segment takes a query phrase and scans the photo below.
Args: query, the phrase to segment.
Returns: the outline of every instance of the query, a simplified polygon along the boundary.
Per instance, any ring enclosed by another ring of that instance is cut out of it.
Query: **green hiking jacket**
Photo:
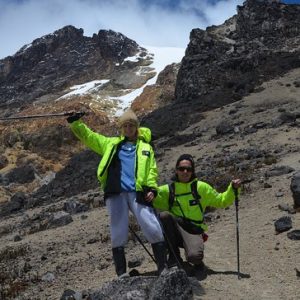
[[[163,211],[170,211],[175,216],[180,217],[184,217],[192,221],[193,224],[200,227],[205,231],[207,230],[207,225],[203,223],[204,213],[208,206],[219,208],[224,208],[231,205],[234,202],[235,198],[234,190],[231,184],[230,184],[225,192],[219,193],[208,184],[195,178],[195,179],[187,183],[175,182],[175,198],[172,206],[169,208],[169,197],[170,193],[169,189],[169,185],[163,185],[158,187],[158,193],[153,202],[154,207]],[[191,184],[193,181],[197,181],[197,191],[200,198],[200,204],[196,202],[192,194]]]
[[[107,137],[101,134],[94,132],[89,128],[80,120],[78,120],[70,124],[71,129],[75,136],[79,139],[88,147],[95,152],[99,154],[102,158],[99,164],[97,172],[97,177],[103,190],[106,188],[108,171],[110,165],[116,153],[118,145],[125,140],[125,136],[113,137]],[[157,189],[157,179],[158,175],[156,163],[154,156],[154,152],[151,145],[149,143],[151,140],[151,132],[149,128],[140,127],[138,130],[138,137],[136,147],[136,158],[135,169],[136,191],[143,191],[143,187],[147,187]]]

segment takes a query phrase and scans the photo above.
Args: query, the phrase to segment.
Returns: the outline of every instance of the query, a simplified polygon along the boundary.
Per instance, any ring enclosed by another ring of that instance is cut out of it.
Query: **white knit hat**
[[[119,126],[121,127],[123,124],[128,123],[132,123],[136,125],[137,127],[139,126],[139,122],[137,117],[135,113],[130,109],[128,109],[120,116],[119,121]]]

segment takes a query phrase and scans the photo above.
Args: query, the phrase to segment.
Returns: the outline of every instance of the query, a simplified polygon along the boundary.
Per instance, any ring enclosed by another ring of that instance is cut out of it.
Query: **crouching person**
[[[182,262],[179,248],[184,248],[185,252],[186,260],[194,265],[195,269],[201,269],[203,266],[205,232],[208,226],[204,222],[204,215],[206,207],[224,208],[231,205],[234,201],[235,197],[235,193],[234,189],[238,189],[241,184],[241,179],[233,179],[224,193],[219,193],[208,184],[197,179],[195,173],[195,164],[192,156],[188,154],[183,154],[177,159],[175,170],[175,180],[169,185],[163,185],[158,188],[158,195],[153,201],[153,206],[162,211],[159,216],[164,229],[164,232],[168,239],[169,247],[168,265],[171,266]]]

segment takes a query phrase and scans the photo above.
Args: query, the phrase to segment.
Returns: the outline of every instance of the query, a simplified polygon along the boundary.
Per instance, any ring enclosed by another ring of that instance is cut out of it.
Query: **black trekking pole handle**
[[[235,199],[236,217],[236,232],[237,250],[237,269],[238,279],[240,279],[241,278],[240,273],[240,263],[239,246],[239,225],[238,208],[239,203],[238,194],[238,190],[236,188],[232,188],[234,189]]]
[[[144,244],[140,238],[132,228],[129,224],[129,228],[130,230],[134,235],[139,242],[143,247],[145,250],[149,255],[156,265],[156,261],[152,254],[151,254]]]

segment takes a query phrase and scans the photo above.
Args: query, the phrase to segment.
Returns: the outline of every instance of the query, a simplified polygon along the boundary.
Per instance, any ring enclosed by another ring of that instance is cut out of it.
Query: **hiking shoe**
[[[192,276],[194,276],[199,280],[204,280],[207,276],[208,270],[204,263],[199,264],[193,266]]]
[[[131,276],[127,273],[124,273],[120,275],[119,274],[118,279],[123,279],[128,278]]]
[[[181,257],[179,256],[176,260],[175,256],[172,255],[171,257],[170,255],[167,261],[167,266],[170,268],[178,265],[178,261],[179,262],[181,266],[183,263],[183,261]]]

